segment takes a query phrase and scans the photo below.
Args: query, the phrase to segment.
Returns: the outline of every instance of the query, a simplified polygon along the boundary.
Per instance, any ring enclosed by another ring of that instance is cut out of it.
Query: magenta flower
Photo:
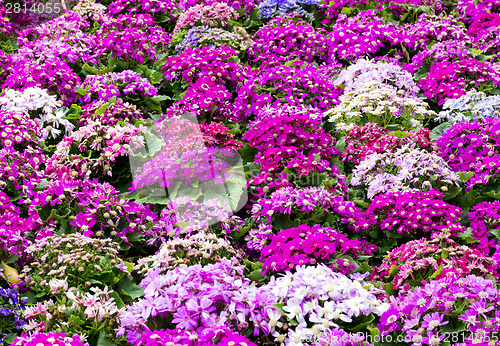
[[[87,236],[91,236],[95,233],[90,229],[96,224],[96,221],[93,214],[86,212],[88,213],[79,212],[76,216],[70,223],[70,224],[83,231],[83,235]]]

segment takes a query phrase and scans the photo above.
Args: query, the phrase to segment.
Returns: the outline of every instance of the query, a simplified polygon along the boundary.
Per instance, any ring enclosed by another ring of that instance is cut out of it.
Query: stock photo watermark
[[[133,189],[138,196],[154,202],[167,201],[175,212],[177,219],[184,222],[179,223],[190,227],[197,224],[208,225],[227,219],[245,205],[248,199],[245,174],[242,160],[237,151],[220,148],[214,145],[206,143],[206,135],[202,130],[196,118],[188,114],[180,118],[174,119],[166,119],[152,127],[145,134],[145,146],[134,150],[129,157],[133,181]],[[192,214],[187,206],[200,203],[219,206],[221,211],[215,216]]]

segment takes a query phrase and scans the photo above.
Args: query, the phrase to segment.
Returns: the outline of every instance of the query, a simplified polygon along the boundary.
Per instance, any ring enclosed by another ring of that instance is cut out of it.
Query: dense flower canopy
[[[248,0],[0,0],[0,346],[360,346],[497,345],[500,329],[500,0]]]

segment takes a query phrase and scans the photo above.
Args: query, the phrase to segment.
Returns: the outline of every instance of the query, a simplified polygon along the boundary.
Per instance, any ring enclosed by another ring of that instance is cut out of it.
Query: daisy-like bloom
[[[83,338],[77,334],[70,336],[65,333],[43,332],[37,332],[30,334],[22,334],[21,336],[14,338],[13,342],[12,344],[16,346],[37,346],[42,345],[65,346],[86,346],[90,345],[86,342],[85,343]]]
[[[500,296],[492,281],[475,275],[451,276],[435,280],[424,281],[423,285],[399,294],[398,298],[392,298],[390,311],[381,317],[381,335],[386,335],[392,332],[398,332],[406,338],[413,341],[415,345],[439,345],[445,335],[443,326],[453,323],[455,325],[466,322],[468,330],[475,336],[476,332],[481,333],[483,340],[492,340],[500,329],[500,325],[496,322],[499,316],[496,308],[500,302]],[[423,296],[427,300],[439,302],[449,300],[453,301],[453,304],[432,303],[431,305],[417,303]],[[497,293],[482,297],[478,295],[486,290]],[[394,315],[393,322],[388,324],[387,318]]]
[[[295,319],[300,323],[302,323],[305,321],[304,318],[301,303],[300,305],[301,301],[297,298],[288,301],[286,306],[282,308],[287,312],[287,316],[290,320]]]
[[[445,325],[449,323],[449,321],[447,321],[443,322],[443,319],[444,315],[437,313],[439,312],[435,312],[431,314],[427,314],[423,316],[423,320],[422,327],[432,331],[440,326]]]

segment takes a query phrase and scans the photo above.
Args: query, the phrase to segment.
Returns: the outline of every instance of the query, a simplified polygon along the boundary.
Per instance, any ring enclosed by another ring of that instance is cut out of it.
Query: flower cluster
[[[367,189],[367,198],[372,199],[377,195],[383,193],[399,191],[428,191],[432,189],[438,189],[444,192],[459,186],[459,177],[448,165],[445,160],[436,153],[424,150],[412,148],[407,145],[391,153],[372,154],[357,165],[353,172],[353,176],[351,182],[351,186],[361,186]]]
[[[104,17],[95,35],[98,43],[96,53],[96,57],[105,57],[109,54],[119,59],[134,62],[144,63],[150,60],[156,60],[156,56],[161,52],[162,48],[170,43],[171,39],[169,34],[164,31],[161,27],[157,26],[153,18],[147,14],[138,14],[134,15],[128,14],[123,14],[116,17]]]
[[[0,257],[4,257],[4,253],[8,253],[6,257],[11,254],[18,255],[22,255],[24,252],[27,245],[27,237],[30,231],[34,229],[37,219],[36,217],[31,217],[27,219],[21,217],[20,208],[11,202],[9,198],[5,193],[0,191],[0,209],[1,213],[0,220],[0,253]]]
[[[292,344],[300,344],[330,328],[336,328],[349,329],[356,326],[369,316],[381,315],[388,309],[389,305],[376,298],[381,291],[370,284],[359,279],[350,279],[342,274],[334,272],[323,264],[315,266],[303,266],[297,267],[295,272],[288,272],[263,287],[277,298],[277,310],[268,310],[270,330],[275,341],[282,344],[286,338]]]
[[[238,19],[238,14],[234,9],[234,8],[223,2],[215,2],[209,5],[205,5],[201,4],[191,7],[181,14],[177,20],[175,28],[173,32],[176,33],[183,29],[189,28],[195,26],[205,25],[211,27],[224,27],[231,21]]]
[[[438,191],[432,190],[427,192],[414,191],[400,192],[389,192],[375,197],[366,213],[366,218],[377,225],[386,235],[391,236],[402,234],[408,237],[418,238],[431,231],[434,233],[443,229],[450,229],[450,234],[455,235],[462,230],[460,224],[457,224],[462,213],[462,209],[442,201],[443,194]]]
[[[26,308],[27,298],[20,296],[19,292],[13,289],[0,287],[0,344],[3,344],[8,334],[21,330],[22,326],[26,324],[22,316],[22,310]]]
[[[61,228],[69,233],[74,233],[73,230],[86,236],[101,238],[110,236],[120,238],[127,242],[127,237],[138,237],[146,231],[157,217],[148,206],[135,203],[121,196],[116,189],[107,183],[100,184],[95,180],[55,180],[37,191],[31,191],[27,198],[21,201],[30,208],[30,215],[40,218],[43,222],[38,231],[38,237],[52,236],[54,232]]]
[[[491,65],[485,62],[481,62],[473,58],[469,58],[456,62],[445,61],[437,63],[431,66],[428,74],[419,81],[418,86],[422,89],[425,96],[441,105],[448,99],[452,99],[457,98],[465,94],[471,87],[482,88],[497,88],[500,84],[500,77],[498,72],[494,70]]]
[[[407,340],[425,345],[435,345],[441,342],[445,337],[443,330],[448,325],[461,327],[452,330],[463,333],[465,344],[486,344],[497,334],[499,327],[499,317],[497,312],[500,296],[492,281],[473,275],[469,275],[465,277],[457,277],[453,276],[431,281],[421,286],[416,288],[407,295],[403,295],[391,303],[391,307],[382,315],[379,328],[385,334],[395,331],[401,331]]]
[[[144,144],[144,138],[141,133],[146,129],[142,124],[138,127],[129,124],[111,126],[102,124],[99,120],[88,120],[86,124],[70,135],[65,137],[59,142],[53,155],[47,162],[46,174],[53,177],[72,178],[102,178],[106,175],[115,179],[126,178],[129,170],[127,157],[133,149],[142,148]]]
[[[340,14],[331,32],[331,54],[339,60],[355,61],[359,58],[364,57],[372,57],[376,56],[377,52],[387,46],[393,47],[400,43],[410,42],[409,37],[392,23],[386,22],[377,16],[376,12],[372,10],[360,11],[358,15],[349,18],[345,13]]]
[[[69,336],[65,333],[55,333],[51,331],[46,333],[44,332],[40,332],[28,334],[24,334],[14,339],[12,345],[19,346],[61,346],[88,346],[88,344],[82,340],[78,334],[72,335],[74,336]]]
[[[214,47],[219,47],[226,46],[234,49],[238,53],[246,50],[250,46],[251,42],[249,35],[243,28],[238,27],[234,27],[232,32],[218,28],[213,28],[206,26],[195,26],[190,29],[181,35],[182,41],[175,46],[176,51],[183,51],[188,47],[203,47],[207,46]]]
[[[346,130],[350,130],[356,125],[361,125],[365,122],[373,122],[385,127],[392,123],[396,123],[401,126],[403,130],[408,130],[421,127],[426,118],[433,117],[436,113],[428,108],[428,104],[415,97],[405,96],[404,90],[376,80],[372,80],[359,85],[351,91],[349,91],[339,97],[340,103],[331,110],[327,112],[330,121],[336,123],[337,129]]]
[[[188,197],[177,197],[172,199],[161,212],[158,221],[153,224],[152,229],[148,229],[146,232],[149,238],[147,242],[149,244],[165,243],[170,239],[174,237],[178,237],[182,235],[191,236],[210,227],[220,227],[223,233],[230,233],[234,225],[241,225],[241,221],[236,217],[231,215],[219,199],[207,199],[202,202],[195,201]]]
[[[49,135],[54,139],[62,133],[69,135],[75,126],[67,119],[65,118],[63,112],[55,110],[62,104],[57,101],[55,96],[47,94],[47,91],[36,87],[29,87],[22,91],[12,90],[7,90],[4,95],[0,97],[0,103],[3,109],[10,112],[27,114],[33,118],[39,125],[42,137],[40,138],[44,141],[48,139]],[[64,132],[59,128],[64,127]]]
[[[233,248],[229,242],[219,237],[212,233],[207,233],[203,231],[181,238],[177,237],[169,240],[161,244],[160,248],[155,255],[139,259],[134,269],[140,273],[144,273],[159,269],[160,275],[175,267],[185,264],[190,265],[199,264],[204,265],[219,262],[225,258],[241,258],[240,253]],[[175,231],[170,231],[169,237],[175,235]]]
[[[486,184],[494,179],[500,168],[498,158],[499,154],[500,126],[500,119],[495,118],[493,119],[485,118],[487,119],[479,119],[469,123],[464,122],[454,125],[441,135],[437,142],[440,149],[440,156],[447,160],[451,169],[456,172],[469,171],[476,173],[468,182],[470,188],[477,184]]]
[[[34,336],[41,334],[45,336],[45,332],[54,333],[64,333],[68,335],[80,335],[81,339],[88,337],[89,341],[95,343],[98,338],[110,338],[117,339],[114,335],[114,331],[119,325],[119,318],[124,309],[118,309],[117,305],[120,300],[115,291],[110,291],[107,286],[103,289],[93,286],[89,283],[86,294],[74,288],[70,288],[67,292],[54,296],[55,300],[50,299],[29,307],[24,311],[23,315],[27,321],[27,325],[23,328]],[[80,345],[80,340],[76,339],[76,345]],[[49,337],[47,341],[49,342],[55,339]],[[123,339],[118,338],[118,342],[123,341]],[[64,338],[68,341],[72,338]],[[71,345],[67,343],[63,345]]]
[[[237,265],[237,260],[224,260],[216,263],[203,266],[197,264],[190,266],[183,265],[168,271],[162,275],[156,270],[149,272],[140,284],[144,291],[144,298],[128,307],[121,320],[121,326],[118,332],[119,336],[126,335],[129,342],[135,343],[140,337],[142,331],[147,330],[147,323],[155,319],[160,322],[164,320],[169,322],[179,330],[185,330],[195,337],[204,333],[208,329],[215,327],[231,326],[237,330],[249,328],[249,317],[260,323],[264,323],[262,305],[266,306],[270,297],[263,296],[258,299],[265,299],[252,306],[256,297],[251,298],[244,292],[251,287],[248,279],[243,277],[243,266]]]
[[[498,118],[500,114],[500,96],[496,95],[488,96],[483,92],[472,89],[464,95],[456,99],[447,99],[443,105],[443,111],[440,112],[436,118],[436,120],[447,121],[453,125],[462,122],[469,122],[474,119],[483,118]]]
[[[489,238],[493,237],[500,241],[500,235],[498,232],[500,229],[500,201],[496,201],[492,202],[483,202],[478,204],[471,209],[468,215],[469,220],[473,238],[485,241],[484,238]]]
[[[114,286],[113,278],[101,274],[113,272],[113,277],[119,278],[126,275],[118,268],[125,269],[123,260],[118,256],[119,246],[110,239],[93,239],[78,233],[60,236],[51,236],[36,240],[25,249],[32,262],[25,266],[18,279],[25,281],[35,292],[50,295],[58,295],[67,292],[69,288],[74,287],[84,291],[90,281],[104,285]]]
[[[356,126],[348,132],[344,139],[346,144],[342,156],[342,161],[352,162],[352,164],[357,165],[362,161],[366,159],[371,155],[376,153],[380,154],[385,153],[390,153],[406,145],[431,151],[435,149],[435,143],[430,140],[429,135],[431,131],[424,128],[417,131],[412,131],[402,135],[393,134],[385,128],[381,127],[374,123],[368,123],[361,127]]]
[[[374,269],[371,275],[371,279],[380,280],[392,283],[393,289],[406,291],[420,285],[423,280],[438,279],[453,276],[459,276],[463,277],[472,274],[485,277],[490,276],[498,280],[499,275],[498,268],[500,264],[491,259],[486,252],[472,249],[465,245],[461,246],[451,239],[447,232],[433,234],[431,241],[424,238],[408,242],[403,245],[392,250],[383,260],[382,264]]]
[[[0,149],[13,149],[17,151],[22,151],[26,149],[36,148],[40,145],[38,141],[42,136],[37,123],[24,113],[16,113],[0,110]]]
[[[310,18],[314,17],[312,13],[306,11],[302,6],[314,6],[319,4],[319,0],[287,0],[283,1],[279,0],[264,0],[259,3],[259,18],[264,19],[268,19],[276,15],[284,15],[291,12],[294,12],[306,17]]]
[[[396,63],[367,60],[362,58],[342,71],[335,80],[335,84],[344,86],[344,92],[351,92],[363,87],[367,83],[375,81],[394,87],[399,94],[403,91],[405,96],[410,97],[416,97],[419,91],[419,89],[413,79],[411,74]]]
[[[82,84],[81,87],[85,93],[82,99],[85,103],[89,103],[93,100],[106,101],[113,97],[118,97],[134,99],[143,96],[148,97],[152,97],[156,96],[158,90],[145,78],[141,77],[141,75],[130,70],[128,70],[118,73],[112,72],[100,75],[88,75]]]
[[[310,187],[302,189],[297,189],[290,187],[285,187],[274,192],[267,198],[261,198],[254,204],[251,211],[253,219],[260,223],[272,223],[273,218],[277,218],[278,215],[288,215],[290,220],[299,221],[300,224],[310,224],[321,223],[322,219],[326,218],[331,226],[333,226],[338,230],[345,229],[342,224],[348,224],[349,229],[358,230],[370,226],[362,224],[362,217],[361,210],[352,203],[354,202],[346,201],[344,197],[321,188]],[[285,225],[283,228],[292,228]]]
[[[258,30],[253,37],[253,43],[247,52],[251,60],[255,64],[259,64],[261,68],[267,68],[279,66],[288,61],[297,60],[310,63],[314,62],[321,63],[329,62],[328,39],[328,33],[323,29],[315,29],[295,14],[291,14],[284,16],[277,17]]]
[[[143,120],[143,113],[133,105],[127,102],[124,102],[120,99],[116,99],[112,102],[100,101],[95,101],[84,106],[83,106],[80,117],[78,121],[81,124],[85,125],[89,124],[89,121],[97,121],[103,125],[108,126],[114,126],[121,122],[128,122],[133,124],[138,119]]]
[[[288,104],[294,106],[299,106],[303,105],[310,106],[325,110],[336,104],[341,91],[328,76],[320,72],[320,70],[312,65],[304,64],[298,62],[292,66],[283,66],[267,69],[244,85],[235,103],[236,108],[248,115],[256,113],[265,106],[271,103],[274,106],[282,104]]]
[[[185,51],[175,56],[169,57],[163,68],[163,75],[167,81],[172,82],[179,80],[191,83],[195,83],[200,78],[208,77],[218,85],[222,84],[229,88],[241,86],[251,76],[250,67],[233,61],[238,56],[234,49],[227,47],[213,48],[215,47],[208,47],[196,48],[188,47]]]
[[[281,231],[276,235],[271,238],[270,244],[263,247],[259,261],[264,261],[262,268],[264,273],[268,271],[273,272],[286,272],[292,270],[296,267],[308,264],[314,265],[317,263],[322,263],[331,264],[332,269],[346,275],[357,267],[351,264],[349,260],[341,257],[350,254],[355,258],[359,255],[371,255],[374,248],[377,248],[373,245],[367,245],[366,241],[355,239],[351,240],[345,235],[336,231],[331,228],[323,228],[318,225],[311,227],[307,225],[302,225],[295,228],[285,229]]]

